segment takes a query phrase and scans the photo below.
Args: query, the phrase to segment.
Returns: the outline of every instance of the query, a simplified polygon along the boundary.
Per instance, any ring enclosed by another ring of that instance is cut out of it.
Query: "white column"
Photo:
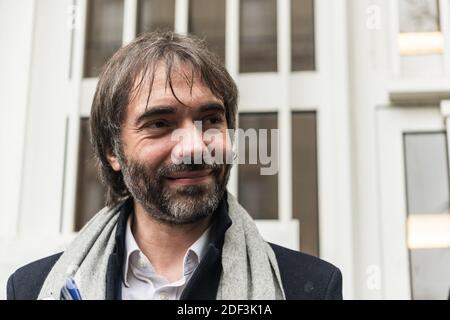
[[[29,93],[25,139],[24,145],[22,190],[20,206],[19,233],[36,235],[41,234],[50,235],[59,233],[61,225],[61,215],[63,199],[64,182],[66,133],[66,120],[71,103],[70,82],[69,77],[71,38],[71,29],[67,24],[68,15],[67,10],[73,3],[69,0],[41,0],[35,2],[35,20],[33,30],[33,46],[29,79]]]
[[[0,51],[0,94],[1,98],[0,107],[0,149],[2,153],[0,160],[1,175],[0,184],[0,202],[2,206],[0,213],[0,237],[12,236],[16,234],[18,227],[19,206],[21,194],[23,167],[24,143],[26,128],[26,117],[29,100],[29,85],[31,58],[33,47],[33,36],[35,1],[30,0],[26,1],[0,0],[0,41],[4,49]]]
[[[72,76],[70,80],[68,93],[67,114],[66,143],[65,148],[66,150],[64,174],[63,199],[61,207],[61,211],[60,232],[65,234],[73,232],[75,223],[76,194],[77,188],[78,164],[79,140],[80,119],[82,115],[80,106],[81,102],[81,86],[83,79],[83,71],[86,30],[87,4],[87,0],[78,0],[77,5],[78,12],[76,27],[73,31],[73,38],[71,50],[72,64]]]
[[[322,117],[327,117],[325,124],[327,128],[326,138],[328,149],[325,161],[333,177],[332,194],[330,198],[332,202],[326,209],[320,210],[321,220],[325,217],[326,221],[321,221],[321,240],[327,238],[327,246],[321,245],[321,256],[327,260],[336,263],[342,270],[344,282],[344,298],[349,299],[353,298],[353,222],[351,198],[352,193],[351,172],[351,151],[350,118],[348,72],[350,62],[348,58],[347,0],[334,0],[328,4],[329,39],[327,64],[326,69],[327,89],[328,93],[327,100]]]
[[[175,32],[185,34],[188,32],[188,19],[189,1],[187,0],[176,0],[175,5]]]
[[[390,104],[387,88],[388,81],[395,73],[398,66],[392,63],[396,58],[394,50],[388,50],[395,42],[392,34],[393,30],[390,18],[390,14],[396,1],[388,0],[350,0],[348,4],[348,25],[347,32],[349,39],[348,81],[349,85],[349,103],[351,107],[351,139],[352,147],[351,151],[352,169],[352,208],[353,214],[352,219],[354,227],[352,236],[353,266],[352,274],[354,286],[354,297],[358,299],[384,299],[383,261],[380,200],[379,187],[379,167],[378,158],[379,154],[377,136],[377,106],[385,106]],[[372,17],[368,10],[372,5],[381,11],[381,21],[378,28],[369,28],[368,23]]]
[[[133,40],[136,36],[136,31],[137,9],[137,0],[124,0],[124,8],[123,31],[123,44],[125,45]]]
[[[226,0],[226,26],[225,33],[226,41],[225,45],[226,51],[226,66],[228,71],[236,82],[239,74],[239,0]],[[230,177],[228,184],[228,190],[237,197],[238,193],[238,164],[235,164],[231,170]]]
[[[277,0],[277,57],[278,73],[283,90],[279,93],[281,97],[281,103],[279,107],[278,119],[279,139],[279,154],[278,194],[278,214],[280,222],[289,222],[292,218],[292,132],[291,128],[292,124],[292,116],[289,99],[290,95],[291,51],[291,37],[290,26],[291,22],[290,5],[290,0]]]

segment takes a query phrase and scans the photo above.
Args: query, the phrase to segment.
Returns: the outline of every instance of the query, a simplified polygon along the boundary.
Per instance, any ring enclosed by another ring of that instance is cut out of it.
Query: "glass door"
[[[449,196],[449,169],[447,136],[442,115],[437,107],[404,109],[388,107],[377,109],[377,117],[379,176],[379,182],[381,213],[381,231],[383,264],[382,273],[384,284],[384,294],[386,299],[448,299],[450,285],[450,219]]]

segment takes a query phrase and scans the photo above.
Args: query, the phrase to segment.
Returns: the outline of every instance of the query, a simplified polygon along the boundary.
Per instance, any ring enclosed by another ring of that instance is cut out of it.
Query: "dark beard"
[[[121,166],[125,184],[133,197],[144,209],[146,212],[159,221],[172,224],[187,224],[196,222],[213,214],[217,207],[225,192],[231,166],[220,164],[183,164],[177,165],[173,164],[161,166],[155,170],[151,170],[146,166],[140,163],[133,161],[125,161],[119,159]],[[184,186],[175,186],[171,187],[164,183],[168,174],[183,171],[202,170],[204,169],[212,169],[213,183]]]

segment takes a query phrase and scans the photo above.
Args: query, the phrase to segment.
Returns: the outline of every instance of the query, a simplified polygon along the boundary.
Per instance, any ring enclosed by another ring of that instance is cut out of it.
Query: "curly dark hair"
[[[149,83],[149,96],[152,87],[156,66],[161,61],[165,67],[166,83],[178,100],[173,90],[171,77],[173,66],[180,63],[192,66],[190,87],[192,87],[194,75],[198,75],[215,96],[223,101],[226,112],[226,117],[228,129],[236,129],[236,118],[238,94],[237,86],[218,57],[206,48],[205,41],[191,35],[183,35],[172,32],[161,32],[157,31],[143,34],[127,45],[119,49],[104,66],[99,78],[91,110],[90,124],[91,142],[102,182],[106,188],[105,206],[113,206],[127,198],[130,194],[123,180],[122,173],[114,171],[107,159],[108,151],[120,155],[122,150],[120,136],[126,109],[130,102],[139,92],[144,83]]]

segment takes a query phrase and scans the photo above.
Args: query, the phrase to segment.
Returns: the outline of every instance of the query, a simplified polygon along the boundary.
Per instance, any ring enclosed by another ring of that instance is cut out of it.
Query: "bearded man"
[[[268,299],[342,299],[342,278],[339,269],[320,259],[264,241],[249,214],[226,189],[231,167],[230,158],[231,143],[228,130],[236,128],[238,91],[235,83],[219,59],[206,48],[205,43],[194,36],[155,32],[145,34],[118,50],[104,67],[99,79],[91,110],[91,138],[103,183],[107,187],[106,206],[88,222],[64,252],[36,261],[17,270],[8,280],[7,299],[70,299],[74,289],[80,299]]]

